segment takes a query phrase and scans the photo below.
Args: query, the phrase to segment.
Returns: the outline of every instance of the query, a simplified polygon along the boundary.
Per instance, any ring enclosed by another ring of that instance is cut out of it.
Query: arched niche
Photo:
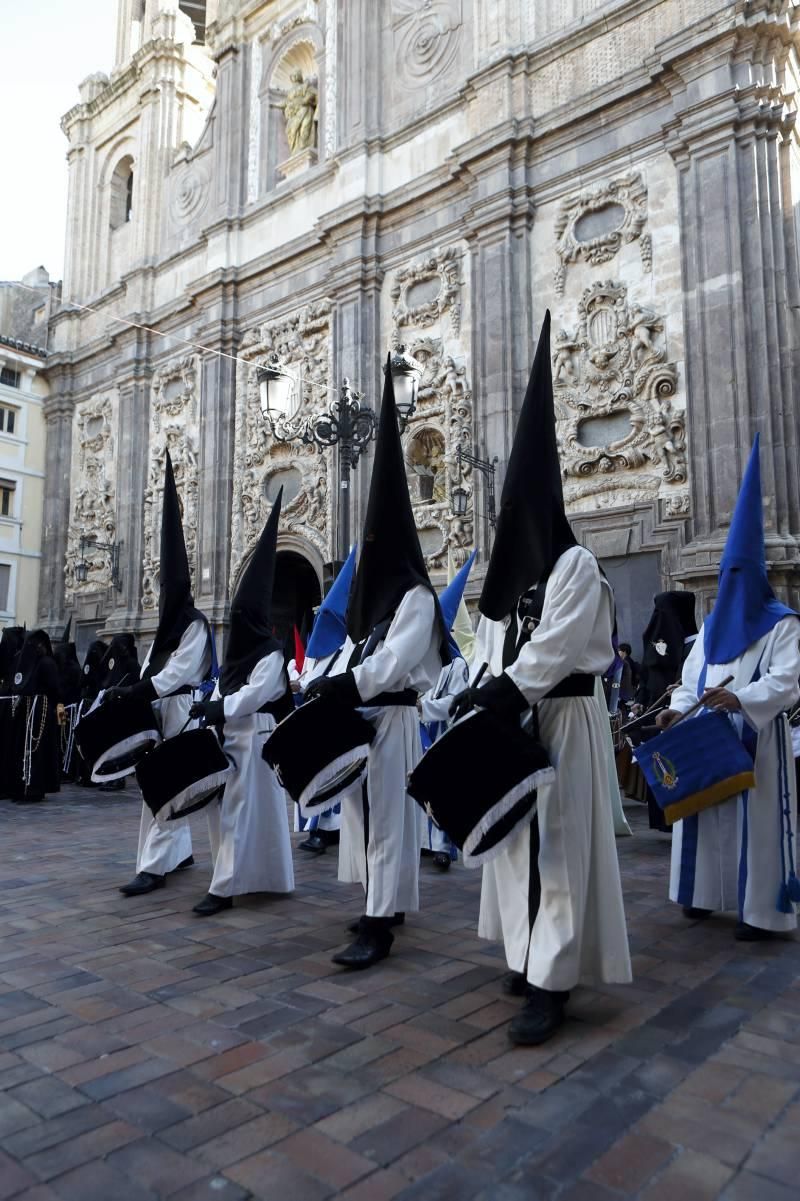
[[[286,179],[302,172],[324,158],[325,88],[323,75],[324,43],[322,32],[316,25],[308,24],[295,29],[269,46],[264,46],[260,93],[261,125],[261,160],[265,167],[261,175],[262,185],[268,192]],[[304,81],[315,89],[317,98],[313,145],[309,150],[294,154],[287,139],[285,104],[294,83],[292,77],[298,71]],[[295,164],[291,171],[280,169],[294,160]]]
[[[98,181],[97,224],[95,228],[96,247],[94,287],[99,289],[115,283],[129,266],[132,252],[132,229],[135,217],[136,189],[136,144],[133,138],[125,137],[118,140],[106,153]]]
[[[447,481],[446,446],[444,434],[434,425],[426,424],[416,429],[408,440],[405,449],[406,465],[412,503],[428,505],[447,504]]]

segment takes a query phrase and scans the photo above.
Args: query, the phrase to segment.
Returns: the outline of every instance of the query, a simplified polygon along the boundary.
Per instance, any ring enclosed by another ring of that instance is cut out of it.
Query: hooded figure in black
[[[72,617],[70,617],[59,641],[53,645],[53,654],[58,668],[59,676],[60,698],[64,705],[74,705],[80,701],[83,679],[75,644],[70,639]]]
[[[12,669],[14,661],[21,650],[25,639],[25,632],[22,627],[13,626],[4,628],[0,640],[0,693],[5,694],[10,691],[12,678],[14,673]]]
[[[61,764],[59,722],[60,689],[58,668],[55,661],[49,636],[42,629],[29,633],[15,662],[12,680],[13,710],[11,740],[9,793],[18,803],[41,801],[46,793],[59,791]]]
[[[166,455],[160,551],[159,623],[154,641],[143,664],[140,683],[112,687],[106,694],[103,703],[112,703],[118,697],[139,696],[151,701],[165,739],[175,736],[188,726],[194,691],[207,682],[212,664],[212,641],[207,620],[194,606],[178,496],[170,456]],[[192,865],[191,834],[187,818],[159,825],[143,803],[136,877],[120,890],[127,896],[139,895],[164,886],[168,873]]]
[[[393,938],[389,928],[403,911],[418,908],[418,874],[422,828],[416,804],[406,791],[406,781],[420,754],[416,700],[437,681],[444,660],[449,661],[446,630],[419,543],[405,473],[391,374],[388,363],[359,561],[350,594],[347,616],[348,639],[336,664],[346,670],[313,680],[305,696],[329,703],[333,721],[337,704],[361,707],[378,731],[369,754],[366,785],[342,801],[342,843],[351,846],[348,864],[340,854],[340,878],[360,881],[366,890],[365,914],[358,925],[358,940],[333,960],[351,969],[367,967],[388,955]]]
[[[510,972],[503,983],[505,992],[525,997],[525,1005],[508,1030],[513,1043],[534,1044],[547,1040],[563,1022],[570,991],[582,978],[600,983],[630,981],[630,964],[612,817],[613,749],[600,679],[613,655],[614,602],[612,592],[593,555],[576,543],[565,514],[555,431],[548,314],[545,318],[520,415],[502,493],[497,533],[479,605],[481,612],[472,665],[476,676],[485,663],[490,681],[458,697],[454,711],[465,714],[474,705],[492,710],[501,720],[536,731],[556,769],[554,780],[539,787],[534,821],[517,825],[499,855],[484,865],[479,935],[503,940]]]
[[[695,616],[695,593],[688,591],[669,591],[655,595],[653,613],[643,635],[643,652],[637,701],[647,707],[655,703],[667,689],[679,681],[682,668],[698,632]]]
[[[12,710],[11,692],[13,677],[15,673],[14,665],[25,639],[25,633],[22,627],[5,627],[0,638],[0,797],[10,796],[11,762]]]
[[[132,633],[123,633],[114,636],[109,647],[104,649],[104,661],[101,669],[104,673],[101,678],[101,688],[106,689],[133,684],[139,679],[140,669],[135,639]]]
[[[233,896],[256,892],[285,893],[293,890],[294,882],[285,791],[260,752],[277,722],[294,710],[281,642],[273,635],[271,611],[281,502],[280,493],[231,601],[230,622],[220,680],[212,700],[194,703],[192,714],[221,729],[224,751],[236,770],[227,778],[222,798],[206,808],[214,869],[208,893],[193,909],[200,916],[209,916],[231,907]]]
[[[82,690],[82,699],[86,702],[90,703],[95,700],[101,688],[107,672],[107,659],[110,649],[109,645],[100,639],[96,639],[90,644],[85,657],[82,672],[83,677]]]

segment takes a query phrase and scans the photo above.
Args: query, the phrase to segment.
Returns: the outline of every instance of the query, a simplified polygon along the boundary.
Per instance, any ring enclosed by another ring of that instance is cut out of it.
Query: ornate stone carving
[[[199,445],[199,358],[193,354],[171,360],[162,366],[154,374],[151,387],[151,408],[148,481],[144,496],[143,608],[147,610],[157,607],[161,511],[166,452],[170,453],[182,509],[182,519],[190,570],[194,573],[197,550],[198,449]]]
[[[209,177],[206,167],[198,162],[189,161],[173,170],[170,193],[170,212],[174,221],[179,224],[184,224],[200,214],[206,206],[209,192]]]
[[[578,307],[579,324],[573,337],[561,330],[555,341],[553,369],[554,390],[563,475],[568,485],[571,480],[614,473],[616,478],[610,489],[650,488],[648,477],[675,485],[686,480],[685,415],[671,403],[678,383],[675,365],[667,362],[663,318],[628,299],[626,285],[609,281],[585,289]],[[597,489],[567,488],[569,500],[592,494]],[[645,470],[644,478],[619,477],[619,473],[631,472]]]
[[[115,541],[116,527],[115,486],[116,480],[117,400],[116,393],[108,393],[78,404],[74,411],[71,473],[72,499],[65,565],[65,588],[67,593],[93,592],[111,585],[110,559],[107,552],[85,547],[82,554],[80,547],[81,539],[93,539],[104,544]],[[89,565],[86,582],[80,583],[75,579],[75,564],[82,559]]]
[[[395,34],[395,63],[398,76],[411,86],[427,86],[451,66],[458,50],[462,27],[462,0],[392,0],[392,27]]]
[[[315,547],[325,561],[333,558],[332,490],[328,456],[319,454],[313,446],[277,443],[268,433],[260,412],[256,363],[274,350],[297,380],[298,394],[296,400],[298,411],[320,409],[327,403],[332,370],[331,302],[326,299],[308,305],[281,319],[250,329],[241,342],[237,381],[230,580],[235,579],[244,558],[257,539],[271,506],[271,498],[279,483],[292,483],[285,488],[280,529],[303,537]]]
[[[452,333],[458,337],[461,321],[461,303],[460,296],[462,283],[460,266],[461,252],[457,247],[451,246],[425,256],[398,270],[395,274],[390,295],[394,304],[392,322],[397,327],[410,326],[428,327],[439,322],[444,315],[448,314]]]
[[[650,235],[643,232],[647,219],[647,191],[641,174],[633,172],[562,200],[555,223],[556,251],[560,262],[553,276],[557,295],[563,295],[567,265],[581,258],[594,267],[606,262],[616,255],[621,245],[639,239],[643,268],[649,272],[652,265],[652,244]]]
[[[337,0],[326,0],[325,35],[325,55],[324,74],[325,96],[324,125],[324,143],[326,156],[330,157],[336,152],[337,138],[337,10]]]

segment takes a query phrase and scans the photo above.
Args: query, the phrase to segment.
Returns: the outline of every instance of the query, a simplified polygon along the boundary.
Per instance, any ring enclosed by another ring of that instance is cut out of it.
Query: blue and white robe
[[[696,701],[704,686],[718,685],[727,675],[735,677],[727,687],[737,695],[743,710],[733,718],[741,736],[747,745],[755,746],[755,788],[674,825],[669,899],[682,905],[717,911],[735,911],[742,923],[777,932],[797,929],[796,909],[787,896],[787,887],[797,867],[795,830],[796,794],[790,733],[786,712],[800,696],[800,621],[788,616],[732,663],[705,666],[703,629],[684,665],[681,683],[671,697],[670,708],[685,713]]]

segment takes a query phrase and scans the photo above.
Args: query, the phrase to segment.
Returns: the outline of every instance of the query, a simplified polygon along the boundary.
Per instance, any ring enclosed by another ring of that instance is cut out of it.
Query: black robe
[[[59,791],[61,774],[61,752],[57,705],[59,701],[59,673],[55,660],[49,655],[40,659],[24,687],[24,692],[14,689],[13,712],[9,734],[9,775],[7,786],[13,800],[41,800],[45,794]],[[26,763],[28,750],[31,755]]]

